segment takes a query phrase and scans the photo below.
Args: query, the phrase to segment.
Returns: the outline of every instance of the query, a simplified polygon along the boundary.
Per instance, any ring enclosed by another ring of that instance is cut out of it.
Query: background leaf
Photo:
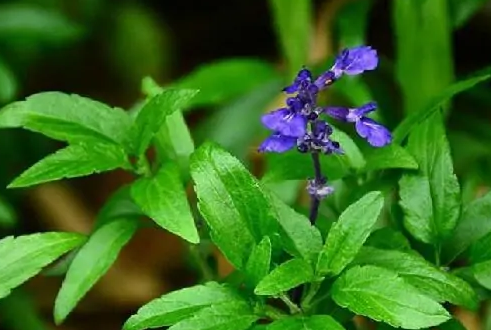
[[[91,288],[107,271],[117,258],[119,253],[124,246],[131,238],[136,231],[138,224],[137,218],[121,218],[110,222],[102,226],[95,231],[76,255],[71,264],[55,301],[54,312],[54,317],[56,324],[62,323],[80,300]]]
[[[289,317],[280,319],[275,321],[267,326],[267,330],[322,330],[326,329],[335,330],[345,330],[335,319],[330,316],[326,315],[312,315],[314,316],[302,317]]]
[[[337,304],[350,310],[356,314],[366,316],[375,320],[384,322],[394,327],[401,327],[407,329],[420,329],[438,325],[448,320],[450,316],[446,310],[430,298],[425,296],[415,288],[408,284],[394,272],[383,268],[372,266],[354,266],[336,280],[332,288],[332,297]]]
[[[302,259],[291,259],[275,268],[275,269],[259,282],[259,283],[253,292],[257,295],[266,295],[273,296],[287,291],[298,286],[298,285],[312,281],[314,276],[312,266]]]
[[[472,266],[472,270],[475,278],[481,285],[488,289],[491,289],[491,260],[486,261],[478,263]]]
[[[199,243],[199,238],[194,219],[189,206],[184,188],[180,180],[179,169],[175,164],[169,163],[161,167],[155,176],[147,178],[141,178],[134,182],[131,189],[131,195],[136,203],[142,210],[147,215],[155,221],[161,227],[179,236],[192,243]]]
[[[245,271],[249,280],[250,284],[254,287],[268,274],[270,270],[272,249],[271,242],[269,237],[264,237],[253,249],[248,260],[246,264]]]
[[[7,329],[12,330],[47,330],[49,329],[36,307],[37,307],[27,293],[18,289],[14,291],[7,297],[0,299],[0,312],[2,316],[1,324]]]
[[[0,240],[0,256],[2,256],[0,264],[0,298],[7,296],[12,289],[20,285],[35,275],[43,268],[65,253],[78,246],[84,242],[85,237],[79,234],[50,232],[51,233],[42,233],[20,236],[16,238],[10,236]]]
[[[371,171],[389,169],[418,169],[418,165],[416,161],[412,155],[405,149],[400,146],[396,144],[391,144],[387,146],[382,148],[371,148],[366,150],[365,154],[366,160],[366,164],[362,171]]]
[[[18,83],[16,78],[10,67],[4,62],[2,58],[0,58],[0,104],[3,104],[12,100],[17,93]]]
[[[46,157],[28,169],[15,179],[8,187],[11,188],[17,188],[31,186],[46,182],[69,178],[79,177],[121,168],[128,170],[132,167],[122,147],[114,144],[90,144],[71,145],[54,153]]]
[[[453,28],[459,28],[466,24],[471,17],[488,2],[485,0],[450,0],[449,5],[450,13],[452,21]]]
[[[338,275],[354,258],[368,237],[379,216],[383,206],[383,195],[379,192],[370,192],[346,209],[332,226],[330,230],[324,247],[319,257],[316,270],[317,274],[329,274],[333,276]]]

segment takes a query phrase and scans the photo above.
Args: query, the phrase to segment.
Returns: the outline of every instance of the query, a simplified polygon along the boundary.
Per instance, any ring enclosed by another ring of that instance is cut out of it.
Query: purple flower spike
[[[345,107],[328,107],[323,109],[323,112],[327,114],[329,116],[340,121],[342,121],[346,122],[348,116],[351,110]]]
[[[297,143],[297,138],[293,137],[285,136],[278,133],[275,133],[271,135],[259,146],[258,151],[261,152],[269,152],[282,153],[287,151],[295,147]]]
[[[360,46],[355,48],[344,49],[337,57],[334,65],[331,69],[334,73],[336,79],[337,79],[344,74],[351,75],[355,75],[360,74],[368,70],[373,70],[377,67],[378,63],[378,59],[377,52],[369,46]]]
[[[299,137],[303,136],[306,132],[307,120],[302,114],[294,112],[290,110],[285,108],[281,108],[281,109],[268,113],[262,116],[262,122],[264,126],[282,135],[293,137]]]
[[[302,86],[306,86],[310,83],[312,79],[312,75],[310,71],[309,70],[304,68],[304,69],[300,70],[295,79],[293,84],[284,88],[283,91],[287,93],[287,94],[291,94],[297,92]]]
[[[335,74],[333,71],[329,70],[330,71],[327,71],[322,74],[315,80],[314,85],[320,90],[325,88],[333,83],[334,83],[335,77],[336,79]]]

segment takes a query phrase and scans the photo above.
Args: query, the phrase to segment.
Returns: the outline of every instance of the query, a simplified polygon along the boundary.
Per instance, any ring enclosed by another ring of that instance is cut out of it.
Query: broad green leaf
[[[335,319],[330,316],[326,315],[312,315],[314,316],[298,317],[286,317],[275,321],[267,326],[265,330],[328,330],[344,330],[343,326],[338,323]]]
[[[5,200],[0,196],[0,228],[11,228],[15,226],[17,222],[17,216],[12,206]]]
[[[245,302],[229,302],[225,304],[213,305],[197,312],[193,317],[183,320],[168,329],[171,330],[228,330],[232,329],[237,330],[247,330],[254,322],[260,318],[259,316],[255,315],[251,307]]]
[[[144,213],[155,221],[158,225],[192,243],[199,243],[199,238],[194,219],[189,206],[184,188],[181,181],[178,167],[174,163],[169,163],[162,166],[156,174],[152,177],[146,177],[138,179],[132,186],[131,190],[131,194],[136,204],[141,208]]]
[[[469,309],[475,310],[478,305],[478,297],[470,285],[462,279],[438,268],[416,253],[391,250],[384,250],[371,247],[364,247],[354,260],[354,264],[377,266],[395,271],[400,276],[407,282],[420,290],[424,294],[432,298],[438,302],[449,302],[455,305],[463,306]]]
[[[159,298],[153,300],[139,309],[137,313],[129,318],[124,325],[123,330],[140,330],[168,326],[189,318],[195,315],[199,310],[213,305],[226,304],[232,302],[241,301],[237,294],[230,288],[214,282],[210,282],[204,285],[200,285],[186,288],[166,294]]]
[[[0,57],[0,105],[8,102],[12,100],[17,92],[17,82],[16,78],[14,74],[5,62]]]
[[[396,144],[391,144],[387,146],[382,148],[373,148],[367,149],[365,154],[366,160],[366,165],[361,171],[371,171],[389,169],[418,169],[418,164],[414,158],[407,150]]]
[[[482,82],[491,78],[491,73],[489,69],[487,69],[470,78],[459,81],[447,87],[426,103],[426,106],[408,115],[396,128],[393,133],[393,143],[401,144],[405,138],[413,129],[417,125],[421,123],[431,116],[436,112],[440,111],[444,104],[450,100],[450,99],[458,94],[467,90]]]
[[[483,262],[472,265],[472,270],[475,278],[479,283],[480,284],[486,288],[491,290],[491,260],[490,260]]]
[[[417,0],[415,1],[395,1],[391,3],[393,7],[393,21],[396,46],[396,74],[403,93],[404,110],[407,114],[422,110],[430,100],[453,82],[453,65],[451,35],[451,23],[449,22],[447,0]]]
[[[405,251],[410,250],[410,244],[408,240],[401,232],[396,230],[389,227],[383,227],[372,232],[366,241],[365,245],[374,247],[379,249],[394,250],[398,250]]]
[[[0,298],[7,296],[12,289],[20,285],[41,271],[41,269],[49,264],[64,254],[80,245],[85,241],[85,237],[79,234],[73,233],[65,233],[52,232],[48,233],[42,233],[20,236],[16,238],[10,236],[0,240]]]
[[[450,0],[449,5],[450,13],[452,21],[453,28],[459,28],[465,25],[468,20],[481,8],[489,2],[486,0]]]
[[[344,157],[346,157],[351,167],[355,169],[362,169],[365,165],[365,160],[364,156],[356,144],[350,136],[344,132],[339,129],[334,129],[334,130],[331,136],[332,140],[339,142],[344,152]],[[328,159],[334,155],[330,155],[324,158]]]
[[[82,31],[80,26],[64,17],[60,11],[52,10],[47,7],[16,3],[14,4],[4,4],[0,6],[0,38],[5,39],[5,38],[21,40],[22,39],[27,39],[33,42],[39,41],[49,43],[59,43],[68,41],[75,38],[80,35]]]
[[[267,295],[272,296],[280,294],[298,286],[301,284],[309,282],[314,280],[314,274],[311,265],[302,259],[291,259],[275,268],[275,269],[260,281],[254,291],[255,295]]]
[[[127,157],[123,148],[114,144],[87,144],[71,145],[52,154],[46,157],[25,171],[8,186],[10,188],[17,188],[31,186],[46,182],[69,178],[80,177],[112,170],[119,168],[130,170],[132,167]]]
[[[226,59],[210,63],[199,67],[188,75],[182,78],[175,83],[173,87],[187,89],[199,89],[200,93],[196,97],[191,100],[190,105],[195,106],[200,106],[215,105],[224,103],[249,92],[270,80],[277,77],[277,73],[272,65],[266,62],[250,58],[234,58],[232,59]]]
[[[267,81],[248,93],[236,99],[211,113],[194,131],[197,140],[210,140],[219,144],[238,158],[242,160],[247,158],[251,151],[251,145],[264,130],[260,120],[260,117],[278,94],[283,86],[278,74],[276,77]]]
[[[214,242],[232,264],[240,270],[244,266],[254,245],[259,242],[264,236],[268,236],[273,240],[278,229],[278,225],[268,199],[257,181],[237,159],[215,144],[205,143],[191,156],[191,172],[199,202],[198,207],[205,220],[210,228],[210,234]]]
[[[0,299],[0,313],[2,316],[2,326],[10,330],[48,330],[49,328],[40,312],[38,307],[33,300],[30,294],[21,290],[17,289],[8,296],[3,299]]]
[[[461,217],[453,235],[447,240],[443,246],[443,256],[445,261],[449,262],[453,260],[460,254],[466,250],[469,246],[491,232],[491,193],[489,193],[484,196],[468,204],[464,209]]]
[[[290,254],[295,257],[303,259],[310,262],[314,262],[322,248],[322,236],[318,229],[314,226],[312,226],[308,218],[297,212],[283,202],[276,196],[271,193],[269,195],[274,209],[277,215],[277,219],[279,224],[279,233],[283,248]]]
[[[124,246],[131,238],[136,231],[138,224],[137,218],[121,218],[110,222],[97,229],[78,252],[72,262],[69,268],[60,290],[56,298],[54,309],[54,317],[56,325],[62,323],[80,300],[107,271],[117,258],[119,253]]]
[[[334,276],[340,274],[343,269],[352,261],[368,237],[379,216],[382,209],[384,200],[381,192],[370,192],[353,204],[348,207],[341,215],[336,223],[334,223],[330,230],[324,247],[317,262],[316,273],[323,275],[328,274]]]
[[[350,310],[356,314],[366,316],[376,321],[382,321],[394,327],[399,327],[407,329],[418,329],[436,326],[450,319],[449,313],[440,305],[432,299],[424,295],[420,291],[409,284],[393,271],[374,266],[355,266],[340,276],[332,286],[332,297],[337,304]]]
[[[272,250],[271,242],[269,237],[264,237],[253,249],[248,260],[246,264],[245,271],[249,280],[253,287],[254,287],[268,274],[270,270]]]
[[[445,135],[441,113],[435,113],[432,117],[415,128],[409,137],[408,148],[418,163],[420,170],[418,174],[407,174],[400,181],[401,206],[405,214],[404,223],[413,236],[424,242],[437,244],[446,238],[450,236],[456,225],[460,214],[461,199],[459,183],[454,172],[448,142]]]
[[[489,260],[491,260],[491,232],[490,232],[473,243],[470,248],[470,259],[471,263],[477,263]]]
[[[185,121],[182,111],[176,111],[166,117],[165,123],[157,132],[155,135],[155,145],[159,159],[159,163],[163,163],[167,158],[177,163],[183,171],[188,172],[189,158],[195,149],[194,142],[189,129]],[[164,89],[156,84],[150,77],[146,77],[142,82],[142,89],[149,97],[153,97],[161,93]]]
[[[339,31],[339,41],[342,47],[355,47],[366,43],[366,33],[368,29],[368,22],[370,9],[373,4],[373,0],[369,0],[365,1],[349,2],[343,5],[336,16],[336,24]]]
[[[146,150],[155,134],[159,131],[166,122],[167,117],[176,111],[183,109],[198,92],[197,90],[183,89],[165,89],[163,92],[151,98],[142,108],[137,115],[133,129],[133,138],[135,145],[134,149],[136,154],[139,156],[143,154]]]
[[[439,326],[438,328],[442,330],[467,330],[459,320],[455,318],[452,318],[452,319],[440,325]]]
[[[23,101],[15,102],[7,106],[0,111],[0,128],[13,127],[20,127],[43,134],[51,138],[68,142],[72,144],[88,142],[93,143],[109,142],[123,145],[128,139],[131,126],[131,119],[122,109],[112,108],[100,102],[73,94],[66,94],[58,92],[45,92],[30,96]]]
[[[311,44],[311,34],[313,27],[313,21],[312,4],[310,0],[299,1],[295,0],[269,0],[270,6],[274,20],[278,39],[282,47],[284,55],[288,63],[289,71],[289,78],[293,78],[303,65],[308,64],[308,54]]]

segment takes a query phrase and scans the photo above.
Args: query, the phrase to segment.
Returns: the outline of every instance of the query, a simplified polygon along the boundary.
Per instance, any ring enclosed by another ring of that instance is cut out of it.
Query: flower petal
[[[314,84],[319,90],[322,89],[323,89],[332,84],[335,79],[335,74],[333,71],[329,70],[320,75],[315,81]]]
[[[382,147],[392,142],[392,136],[390,132],[387,128],[370,118],[364,117],[356,122],[356,130],[360,136],[366,139],[371,146],[378,147]]]
[[[293,84],[284,88],[283,91],[287,93],[287,94],[291,94],[297,92],[301,86],[302,85],[309,84],[312,79],[312,75],[311,73],[308,69],[304,68],[300,70],[295,79]]]
[[[279,126],[283,125],[280,123],[286,119],[284,118],[288,116],[292,113],[286,108],[280,108],[280,109],[270,112],[266,114],[261,117],[261,121],[265,127],[266,127],[274,131],[277,131],[278,126]]]
[[[369,46],[361,46],[348,49],[344,49],[341,53],[336,59],[335,63],[331,70],[335,73],[335,77],[338,78],[343,74],[352,75],[356,75],[368,70],[372,70],[376,68],[378,64],[378,60],[377,51],[373,49]]]
[[[286,136],[299,137],[304,135],[306,131],[307,119],[303,115],[295,113],[285,108],[274,111],[262,116],[262,123],[268,128],[281,134]]]
[[[327,107],[323,109],[323,111],[324,113],[333,118],[342,121],[347,121],[347,117],[349,113],[349,109],[345,107]]]
[[[287,151],[291,149],[296,146],[297,139],[294,137],[290,137],[281,135],[281,134],[276,133],[271,135],[265,140],[261,144],[258,149],[259,152],[269,152],[282,153]]]
[[[353,111],[353,115],[358,117],[359,118],[360,118],[367,115],[367,114],[376,110],[377,108],[377,103],[375,102],[369,102],[359,107],[352,110]]]

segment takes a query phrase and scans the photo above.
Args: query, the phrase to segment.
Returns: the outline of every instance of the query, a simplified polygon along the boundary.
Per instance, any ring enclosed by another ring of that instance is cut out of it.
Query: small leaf
[[[46,182],[69,178],[80,177],[112,170],[119,168],[127,169],[131,169],[131,165],[123,149],[119,145],[107,144],[90,144],[71,145],[52,154],[46,157],[25,171],[10,184],[7,188],[17,188],[31,186]]]
[[[245,271],[250,282],[254,287],[269,273],[270,269],[272,249],[271,244],[269,237],[264,237],[259,244],[254,247],[248,260],[246,264]]]
[[[410,250],[410,244],[407,238],[399,231],[393,229],[389,227],[383,227],[372,232],[368,238],[365,245],[375,247],[379,249],[394,250],[398,250],[405,251]]]
[[[477,241],[489,233],[491,233],[491,221],[488,220],[491,213],[491,193],[489,193],[484,196],[468,204],[464,209],[461,217],[452,237],[447,240],[443,246],[443,255],[445,260],[449,262],[455,259],[460,254],[466,250],[472,243]]]
[[[491,260],[491,232],[476,241],[471,245],[470,252],[470,259],[471,263],[477,263],[489,260]]]
[[[202,285],[194,286],[169,293],[152,301],[140,308],[136,314],[130,317],[124,325],[123,330],[141,330],[149,328],[153,328],[169,326],[193,316],[200,310],[215,304],[225,304],[240,300],[237,294],[230,288],[213,282]]]
[[[312,315],[314,316],[302,317],[286,317],[275,321],[267,326],[266,330],[328,330],[344,330],[343,326],[338,323],[335,319],[330,316],[326,315]]]
[[[332,297],[337,304],[350,310],[356,314],[366,316],[376,321],[382,321],[394,327],[399,327],[407,329],[418,329],[436,326],[450,319],[448,312],[436,302],[407,283],[394,272],[386,269],[374,266],[355,266],[347,271],[336,280],[332,288]]]
[[[58,92],[45,92],[30,96],[23,101],[14,102],[0,111],[0,127],[20,127],[43,134],[51,138],[68,142],[72,144],[88,142],[93,143],[109,142],[119,144],[123,144],[128,140],[131,123],[131,119],[122,109],[112,108],[100,102],[76,95],[71,95]]]
[[[276,236],[278,225],[268,199],[257,181],[237,159],[213,143],[205,143],[191,156],[191,172],[199,202],[198,203],[199,209],[210,229],[211,238],[231,263],[241,270],[249,257],[252,247],[265,236],[269,236],[272,240]]]
[[[475,279],[484,287],[491,290],[491,260],[475,264],[472,267],[472,269]]]
[[[443,240],[450,236],[456,225],[460,214],[461,199],[459,183],[454,173],[451,155],[443,124],[441,113],[435,113],[432,117],[415,128],[409,137],[408,148],[419,164],[420,170],[419,175],[407,175],[401,179],[400,184],[401,205],[406,216],[404,220],[406,227],[413,236],[426,243],[438,244]]]
[[[138,156],[143,154],[146,150],[152,139],[165,123],[167,117],[176,111],[179,111],[186,106],[189,102],[198,92],[197,90],[181,89],[165,89],[163,92],[151,98],[143,107],[138,114],[135,120],[135,124],[133,130],[133,141],[135,141],[135,152]]]
[[[176,88],[189,89],[199,89],[200,93],[190,101],[190,106],[205,106],[221,104],[234,99],[249,92],[270,80],[277,77],[277,73],[272,65],[266,62],[250,58],[234,58],[221,60],[203,65],[199,67],[186,76],[177,81],[174,85]]]
[[[312,226],[308,218],[297,212],[287,205],[276,196],[270,193],[270,199],[273,207],[277,215],[277,219],[279,224],[279,232],[283,248],[290,254],[295,257],[311,262],[315,261],[322,248],[322,236],[318,229],[314,226]]]
[[[193,317],[183,320],[168,329],[171,330],[228,330],[232,329],[237,330],[247,330],[255,321],[259,319],[259,316],[254,315],[252,308],[245,302],[229,302],[225,304],[213,305],[197,312]]]
[[[368,237],[379,216],[383,206],[384,199],[380,192],[370,192],[353,204],[348,207],[341,215],[336,223],[334,223],[330,230],[324,247],[319,257],[317,264],[316,273],[324,275],[324,274],[337,275],[352,261]]]
[[[389,169],[418,169],[418,165],[416,161],[412,155],[405,149],[400,146],[396,144],[391,144],[383,148],[373,148],[367,149],[365,154],[366,160],[366,165],[363,169],[363,171],[371,171]]]
[[[12,289],[20,285],[41,271],[41,269],[49,264],[64,254],[80,245],[84,242],[85,237],[79,234],[71,233],[65,233],[51,232],[49,233],[42,233],[20,236],[16,238],[10,236],[0,240],[0,256],[2,256],[0,262],[0,298],[7,296]]]
[[[472,77],[465,80],[459,81],[447,87],[440,93],[430,101],[428,103],[425,107],[408,115],[397,127],[393,133],[393,143],[401,144],[405,138],[413,129],[413,127],[424,121],[435,113],[441,110],[445,103],[458,94],[467,90],[482,82],[491,78],[491,69],[486,69]]]
[[[97,229],[75,256],[69,268],[60,290],[56,298],[54,310],[54,317],[56,325],[62,323],[80,300],[91,288],[107,271],[117,258],[120,251],[131,238],[139,225],[137,219],[121,218],[110,222]]]
[[[450,11],[450,15],[452,19],[452,24],[454,28],[459,28],[463,26],[467,23],[469,19],[471,19],[474,14],[489,2],[486,0],[450,0],[449,3]]]
[[[438,302],[447,302],[474,310],[478,307],[478,297],[470,285],[465,281],[460,278],[439,269],[415,253],[406,252],[391,250],[385,250],[368,247],[364,247],[354,260],[354,264],[379,266],[388,269],[393,270],[410,284],[421,290],[422,293],[432,298]]]
[[[163,228],[175,234],[192,243],[199,243],[199,237],[182,182],[180,180],[179,170],[176,165],[172,163],[168,163],[161,167],[157,174],[153,177],[147,178],[140,178],[132,185],[131,194],[135,202],[142,210],[147,215]]]
[[[289,78],[293,78],[294,76],[302,66],[307,64],[308,56],[308,51],[310,48],[311,33],[313,28],[312,5],[311,0],[298,1],[294,0],[270,0],[269,2],[276,28],[276,32],[283,48],[283,53],[288,63],[289,71]]]
[[[0,105],[8,102],[12,100],[17,93],[18,83],[16,78],[14,74],[5,62],[0,57]]]
[[[255,295],[267,295],[272,296],[280,294],[298,286],[298,285],[312,281],[314,278],[313,269],[307,262],[301,259],[292,259],[275,268],[273,271],[260,281],[254,291]]]

